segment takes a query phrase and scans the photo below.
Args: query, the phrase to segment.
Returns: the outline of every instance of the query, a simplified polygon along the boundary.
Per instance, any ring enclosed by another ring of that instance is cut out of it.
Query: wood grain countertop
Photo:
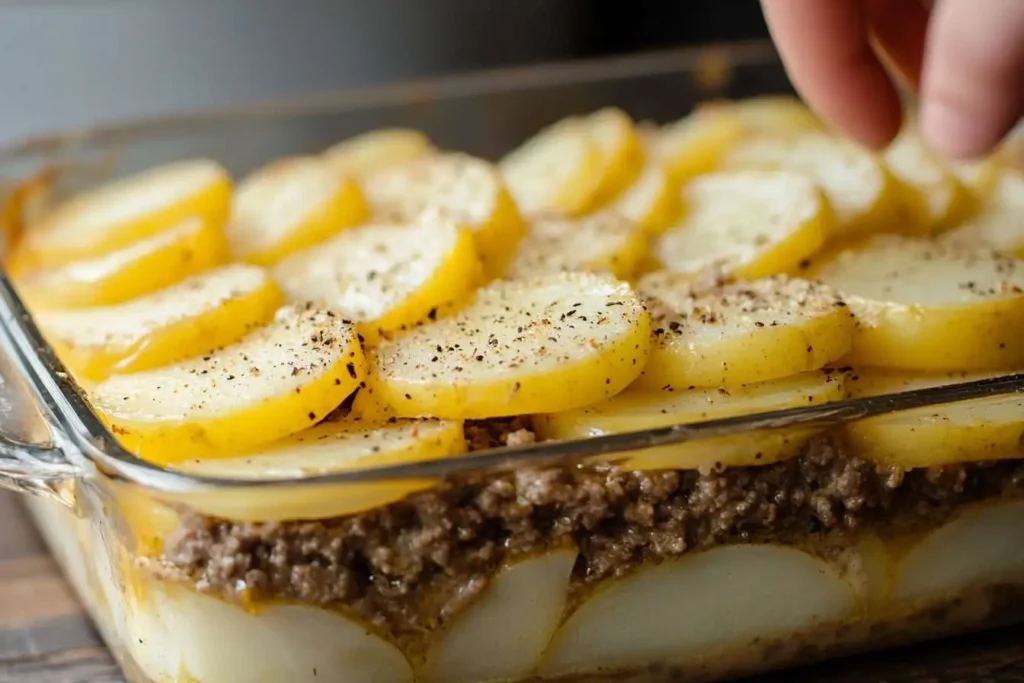
[[[0,492],[0,683],[126,683],[30,523],[29,519],[14,494]],[[787,671],[751,679],[748,683],[1024,683],[1024,626],[832,662],[799,671]]]

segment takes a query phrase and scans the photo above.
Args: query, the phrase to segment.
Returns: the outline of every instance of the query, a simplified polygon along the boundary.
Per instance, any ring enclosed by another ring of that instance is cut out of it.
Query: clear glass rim
[[[106,476],[168,493],[187,493],[222,489],[302,487],[417,479],[441,479],[454,475],[571,463],[587,458],[741,434],[754,431],[796,427],[823,428],[869,417],[929,406],[1024,393],[1024,373],[892,394],[576,440],[491,449],[461,456],[379,467],[368,467],[298,478],[264,479],[235,479],[191,475],[142,460],[121,447],[92,409],[79,387],[44,339],[5,273],[0,278],[0,325],[29,381],[68,444]],[[253,118],[287,118],[307,114],[352,111],[392,105],[412,104],[541,87],[618,80],[661,74],[693,74],[703,68],[730,69],[779,61],[771,43],[759,42],[670,50],[644,54],[496,70],[275,102],[245,105],[139,120],[36,137],[0,149],[0,163],[60,154],[91,145],[121,144],[158,133]]]

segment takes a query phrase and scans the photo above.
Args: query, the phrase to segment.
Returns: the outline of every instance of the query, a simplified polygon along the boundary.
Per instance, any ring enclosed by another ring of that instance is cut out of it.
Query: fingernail
[[[971,113],[942,101],[926,104],[921,114],[921,126],[922,132],[930,147],[941,154],[954,159],[965,159],[979,156],[988,150],[990,143],[988,134]]]

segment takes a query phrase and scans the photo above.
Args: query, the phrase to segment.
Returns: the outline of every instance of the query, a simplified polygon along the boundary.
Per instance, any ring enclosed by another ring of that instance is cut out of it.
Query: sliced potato
[[[630,286],[599,275],[572,273],[520,281],[499,281],[479,291],[475,301],[457,314],[383,343],[376,352],[373,382],[378,398],[402,417],[428,416],[451,419],[468,419],[520,415],[586,405],[619,392],[640,374],[650,345],[650,318]]]
[[[1005,169],[999,173],[992,191],[982,200],[978,212],[963,224],[943,235],[943,239],[949,243],[973,247],[988,247],[1008,255],[1019,257],[1024,256],[1024,179],[1024,171]]]
[[[869,152],[853,143],[822,133],[807,133],[794,136],[757,138],[746,141],[732,149],[723,161],[723,167],[730,169],[785,169],[805,174],[819,185],[827,197],[836,215],[838,233],[844,235],[855,235],[905,227],[892,224],[899,211],[900,197],[898,185],[886,168]]]
[[[632,276],[648,253],[648,243],[646,235],[636,223],[614,212],[603,211],[580,219],[566,218],[539,219],[531,223],[528,233],[518,247],[505,274],[508,277],[521,279],[562,272],[586,271],[611,273],[624,280]]]
[[[981,159],[954,162],[949,164],[948,168],[956,177],[962,185],[977,196],[984,198],[993,190],[1001,170],[1001,165],[995,156]]]
[[[667,172],[662,165],[653,162],[646,165],[634,182],[608,205],[608,210],[619,214],[634,222],[648,235],[660,234],[677,219],[680,209],[680,196],[676,184],[672,182]]]
[[[465,453],[467,446],[461,421],[399,420],[377,423],[347,419],[327,421],[277,441],[256,451],[227,458],[191,459],[178,462],[176,469],[196,475],[247,480],[299,478],[346,471],[451,457]],[[296,488],[219,491],[203,498],[189,497],[190,506],[207,514],[236,520],[257,521],[322,519],[358,513],[388,504],[434,484],[428,480],[393,480],[311,487],[307,489]]]
[[[503,158],[500,164],[500,170],[515,201],[522,212],[529,217],[539,214],[580,214],[591,206],[603,182],[606,165],[602,150],[591,134],[587,119],[572,117],[552,124]]]
[[[534,418],[534,425],[541,438],[565,440],[586,438],[617,433],[624,433],[799,407],[840,400],[845,397],[844,374],[836,371],[815,371],[777,380],[727,389],[703,388],[675,388],[653,391],[632,388],[603,402],[583,408],[563,410]],[[615,455],[615,460],[622,459],[622,468],[640,470],[669,469],[708,469],[769,464],[797,455],[811,434],[808,430],[776,430],[745,433],[733,436],[701,440]]]
[[[675,183],[684,183],[698,176],[714,171],[725,153],[744,138],[746,130],[739,116],[729,108],[717,107],[702,107],[683,118],[662,128],[650,138],[648,147],[649,155],[664,165]]]
[[[648,388],[729,387],[775,379],[821,368],[845,355],[851,347],[854,327],[853,316],[834,290],[826,285],[781,276],[748,282],[727,283],[704,291],[695,291],[688,277],[669,272],[659,272],[643,277],[636,287],[645,298],[652,316],[655,336],[648,363],[636,386]]]
[[[224,263],[228,260],[228,246],[219,227],[199,219],[193,218],[160,233],[97,257],[73,262],[58,267],[31,272],[17,278],[17,285],[22,295],[32,306],[40,308],[76,308],[113,305],[168,287],[188,277]]]
[[[325,150],[323,157],[336,172],[349,177],[359,177],[430,155],[436,151],[428,137],[419,131],[397,128],[391,128],[368,132],[342,141]]]
[[[263,269],[245,265],[229,265],[190,278],[168,288],[117,305],[84,309],[42,311],[37,318],[41,327],[72,371],[88,379],[99,380],[111,374],[146,370],[204,353],[239,340],[255,328],[271,321],[284,300],[281,292]]]
[[[739,171],[711,174],[690,182],[683,189],[683,211],[681,220],[658,237],[653,247],[654,258],[666,269],[691,274],[711,270],[749,279],[795,271],[799,264],[821,248],[833,225],[833,216],[820,190],[807,178],[799,174],[785,171]]]
[[[455,222],[471,231],[478,251],[487,271],[492,274],[498,272],[524,233],[525,226],[517,208],[496,169],[488,162],[463,154],[446,154],[431,156],[371,175],[364,180],[365,192],[377,216],[386,220],[417,221],[427,212]]]
[[[884,158],[890,170],[903,185],[908,220],[915,222],[920,226],[919,232],[929,233],[954,225],[971,211],[973,198],[971,194],[947,168],[942,160],[928,148],[917,131],[912,128],[905,128],[886,152]]]
[[[301,307],[282,308],[273,324],[255,332],[232,345],[205,356],[156,369],[125,375],[116,375],[95,386],[91,396],[92,404],[125,448],[152,462],[169,464],[196,457],[225,457],[263,445],[316,424],[353,393],[365,377],[365,360],[353,326],[331,312]]]
[[[343,229],[361,222],[368,216],[368,210],[360,189],[354,181],[338,174],[322,159],[314,157],[296,157],[279,160],[258,170],[239,183],[235,197],[231,218],[225,229],[235,259],[261,265],[269,265],[290,254],[320,243]]]
[[[824,130],[823,123],[805,104],[796,97],[781,95],[767,95],[729,102],[725,105],[731,108],[748,134],[754,136],[779,135],[794,134]],[[714,102],[711,106],[720,105]]]
[[[21,244],[25,266],[35,268],[60,266],[76,260],[93,258],[158,234],[194,217],[219,228],[227,218],[231,199],[231,181],[226,171],[216,162],[204,159],[192,159],[156,167],[79,194],[49,211],[24,233]]]
[[[838,289],[858,321],[849,362],[858,365],[926,371],[999,369],[1024,365],[1024,346],[1018,342],[1024,324],[1024,263],[986,251],[963,250],[929,241],[889,236],[876,236],[852,249],[844,249],[810,270],[811,274]]]
[[[600,150],[604,167],[600,184],[592,201],[592,207],[603,207],[636,180],[644,165],[644,152],[630,117],[620,109],[610,107],[598,111],[587,117],[587,125],[592,138]]]
[[[449,222],[423,219],[412,225],[371,224],[345,231],[323,244],[288,257],[273,268],[273,273],[291,302],[315,301],[322,303],[355,322],[366,343],[376,343],[379,338],[416,325],[447,311],[469,299],[483,277],[471,234]]]
[[[908,469],[970,462],[1020,458],[1020,445],[1024,430],[1024,396],[1006,395],[971,401],[962,401],[913,409],[852,422],[846,426],[850,446],[858,455],[875,461]],[[993,377],[1004,373],[957,373],[942,375],[909,375],[870,373],[860,371],[856,380],[848,382],[853,397],[890,394],[932,387],[956,384]]]

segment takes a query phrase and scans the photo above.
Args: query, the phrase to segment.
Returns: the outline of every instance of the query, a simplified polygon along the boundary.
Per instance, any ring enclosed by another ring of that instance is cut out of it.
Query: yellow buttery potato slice
[[[1024,172],[1013,169],[1001,169],[995,181],[991,193],[981,199],[977,212],[965,222],[942,236],[945,242],[972,247],[987,247],[1010,256],[1020,257],[1024,256]]]
[[[737,171],[710,174],[688,183],[683,190],[682,218],[656,239],[653,248],[654,257],[665,269],[691,274],[709,270],[751,279],[795,270],[799,264],[820,249],[832,227],[832,214],[820,190],[807,178],[797,173],[785,171]]]
[[[851,422],[846,427],[848,443],[856,454],[881,463],[907,468],[932,467],[969,462],[1020,458],[1020,441],[1024,431],[1024,395],[1005,395],[970,401],[961,401],[907,410]],[[847,383],[853,397],[892,394],[926,388],[956,384],[989,378],[1008,373],[962,373],[919,375],[883,373],[861,373]]]
[[[30,304],[42,308],[77,308],[117,304],[167,287],[185,278],[227,262],[228,248],[220,227],[194,217],[158,234],[96,257],[74,261],[58,267],[31,272],[19,277],[16,282],[21,293]]]
[[[849,362],[858,365],[925,371],[996,369],[1024,365],[1024,345],[1019,343],[1024,321],[1024,263],[988,251],[964,250],[922,239],[883,235],[868,240],[854,248],[842,250],[812,269],[811,273],[839,291],[858,320]]]
[[[261,265],[269,265],[290,254],[320,243],[341,230],[361,222],[367,217],[368,211],[361,192],[354,181],[335,172],[327,162],[318,157],[295,157],[276,161],[258,170],[240,182],[236,192],[231,217],[225,229],[235,259]]]
[[[933,232],[953,225],[971,211],[972,195],[945,166],[941,159],[927,147],[917,131],[912,128],[905,128],[885,153],[884,159],[892,173],[903,183],[909,220],[919,224],[921,232]]]
[[[429,138],[421,132],[409,129],[391,128],[368,132],[342,141],[325,150],[323,157],[336,172],[349,177],[359,177],[429,155],[436,151]]]
[[[730,107],[700,107],[687,116],[664,127],[651,136],[648,147],[649,155],[664,165],[675,182],[684,183],[696,177],[716,170],[723,156],[746,135],[746,129],[739,116]]]
[[[192,218],[197,218],[219,228],[227,217],[231,199],[231,179],[218,163],[204,159],[193,159],[160,166],[115,181],[75,196],[48,212],[25,232],[21,244],[25,267],[53,267],[84,258],[92,258],[150,237]]]
[[[83,309],[41,311],[37,318],[44,332],[73,372],[89,379],[100,380],[111,374],[146,370],[207,352],[236,341],[273,318],[275,312],[283,303],[283,295],[264,270],[248,265],[229,265],[192,277],[165,289],[116,305]]]
[[[604,108],[587,117],[587,124],[592,138],[600,149],[604,166],[602,178],[591,205],[597,207],[603,206],[616,197],[637,178],[644,165],[644,152],[630,117],[618,108]]]
[[[819,369],[845,355],[851,347],[854,327],[853,316],[834,290],[823,284],[780,276],[747,282],[728,283],[697,292],[683,276],[666,271],[645,276],[637,285],[638,292],[645,297],[653,319],[654,339],[648,363],[636,386],[649,388],[728,387],[770,380]]]
[[[454,222],[471,231],[479,254],[488,273],[497,273],[524,233],[525,227],[518,210],[495,167],[486,161],[462,154],[451,153],[431,156],[371,175],[364,180],[363,186],[368,200],[377,216],[384,220],[415,221],[430,213]]]
[[[252,480],[299,478],[455,456],[464,453],[467,449],[462,423],[457,421],[408,420],[374,423],[357,420],[332,420],[284,438],[258,450],[228,458],[189,459],[176,464],[176,469],[200,476]],[[318,519],[356,513],[391,503],[432,483],[424,480],[396,480],[326,486],[301,490],[221,491],[200,503],[201,510],[208,514],[239,520]]]
[[[732,101],[727,104],[737,116],[748,135],[757,136],[795,134],[825,130],[821,120],[800,100],[791,96],[767,95],[740,100]]]
[[[805,174],[819,185],[824,192],[836,215],[838,232],[843,235],[854,235],[902,228],[893,224],[898,214],[900,198],[898,184],[882,163],[869,152],[853,143],[822,133],[808,133],[800,135],[751,139],[733,148],[723,161],[723,168],[785,169]]]
[[[482,280],[482,272],[471,234],[451,223],[423,218],[414,225],[369,224],[345,231],[325,243],[287,258],[274,267],[273,274],[291,302],[315,301],[323,304],[355,322],[367,343],[375,343],[379,338],[416,325],[465,302]]]
[[[799,407],[840,400],[845,397],[844,373],[822,370],[766,382],[726,389],[714,388],[673,388],[669,390],[648,390],[633,388],[595,405],[534,417],[534,426],[541,438],[567,440],[631,432]],[[615,455],[615,459],[623,459],[622,467],[629,469],[707,469],[768,464],[795,456],[811,435],[810,430],[749,431],[733,436],[708,439]]]
[[[520,281],[501,281],[479,290],[475,301],[455,315],[411,331],[383,344],[377,349],[371,382],[378,398],[402,417],[426,416],[450,419],[469,419],[527,414],[590,404],[621,391],[641,373],[650,343],[650,317],[630,286],[599,275],[572,273]]]
[[[677,219],[680,208],[680,197],[678,188],[661,164],[651,161],[643,169],[635,181],[626,188],[608,206],[608,210],[619,214],[636,223],[648,235],[660,234]]]
[[[356,390],[365,375],[365,360],[353,326],[336,314],[306,307],[282,308],[272,324],[245,337],[237,343],[203,356],[153,370],[111,377],[93,388],[91,402],[125,448],[152,462],[167,464],[198,457],[225,457],[263,445],[316,424]]]
[[[519,245],[505,275],[520,279],[562,272],[583,271],[612,273],[623,280],[632,276],[648,253],[648,241],[644,232],[636,223],[612,211],[604,211],[581,218],[560,218],[538,219],[532,223],[526,236]]]

